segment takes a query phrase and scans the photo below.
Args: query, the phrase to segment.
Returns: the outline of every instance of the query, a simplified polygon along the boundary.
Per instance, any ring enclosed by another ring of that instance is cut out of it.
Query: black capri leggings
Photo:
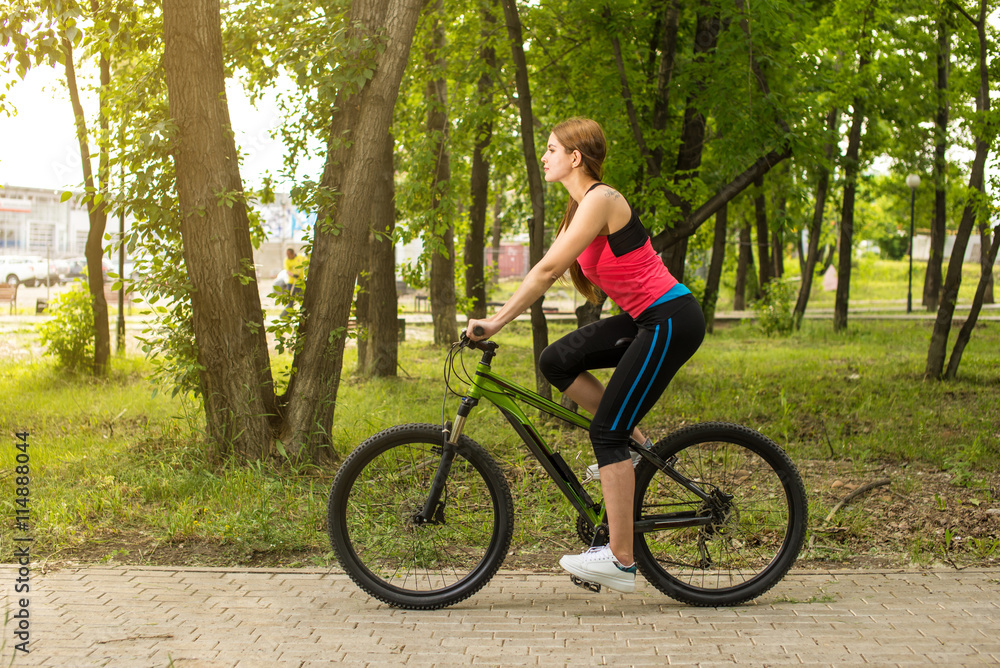
[[[703,341],[705,330],[705,321],[698,302],[689,294],[646,309],[637,319],[623,313],[588,325],[561,338],[543,351],[539,361],[541,371],[558,390],[564,391],[585,371],[602,368],[615,368],[597,411],[591,422],[590,435],[599,467],[629,459],[628,441],[634,427],[653,406],[681,366],[693,355]]]

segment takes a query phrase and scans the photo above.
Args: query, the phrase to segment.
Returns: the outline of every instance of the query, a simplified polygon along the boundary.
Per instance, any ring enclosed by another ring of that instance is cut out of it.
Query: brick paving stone
[[[344,574],[321,569],[209,569],[114,567],[101,566],[33,572],[31,599],[31,655],[18,654],[12,666],[142,666],[233,667],[251,665],[306,666],[332,664],[386,666],[399,664],[425,666],[512,665],[789,665],[979,665],[1000,663],[1000,570],[930,571],[794,571],[755,603],[729,608],[692,608],[670,600],[645,583],[632,595],[590,593],[572,586],[563,574],[501,572],[480,594],[451,608],[429,612],[397,610],[363,595]],[[0,610],[11,611],[18,602],[12,591],[15,568],[0,564]],[[8,665],[12,650],[9,629],[0,665]]]

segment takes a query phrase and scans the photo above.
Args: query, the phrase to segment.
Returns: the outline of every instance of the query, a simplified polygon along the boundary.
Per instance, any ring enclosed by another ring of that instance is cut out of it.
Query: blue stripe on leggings
[[[655,378],[657,377],[663,362],[666,358],[672,336],[672,319],[668,319],[668,332],[665,346],[659,362],[648,384],[633,413],[629,422],[626,426],[630,427],[634,426],[634,422],[638,411],[642,404],[652,385]]]
[[[660,325],[657,325],[654,331],[654,338],[651,344],[649,351],[641,369],[621,406],[618,414],[612,425],[611,430],[615,430],[628,402],[640,380],[644,371],[648,364],[657,341]]]

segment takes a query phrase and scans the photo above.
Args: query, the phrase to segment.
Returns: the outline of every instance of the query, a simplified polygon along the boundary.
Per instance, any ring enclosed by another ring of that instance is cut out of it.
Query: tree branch
[[[957,10],[975,26],[978,28],[979,24],[977,20],[972,17],[963,7],[953,0],[949,0],[949,4],[953,6]]]
[[[673,228],[666,228],[652,239],[653,248],[659,253],[686,237],[692,235],[702,224],[743,191],[756,179],[766,174],[775,166],[792,155],[792,150],[786,147],[782,152],[773,151],[755,161],[752,166],[736,177],[686,218],[681,225]]]
[[[874,489],[891,484],[891,479],[884,478],[879,480],[863,485],[846,496],[832,509],[823,522],[824,526],[828,525],[836,513],[843,507],[859,496]]]

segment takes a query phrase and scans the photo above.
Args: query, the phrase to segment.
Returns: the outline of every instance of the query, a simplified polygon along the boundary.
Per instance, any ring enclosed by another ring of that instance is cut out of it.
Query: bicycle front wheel
[[[735,605],[756,598],[774,586],[794,563],[805,538],[808,511],[804,485],[793,463],[779,446],[756,431],[736,424],[706,423],[682,429],[655,446],[656,454],[672,464],[673,468],[709,496],[705,500],[644,460],[636,470],[636,519],[669,522],[691,517],[692,526],[635,534],[635,559],[647,580],[665,594],[688,604],[704,606]]]
[[[366,440],[345,460],[333,482],[328,504],[328,531],[335,554],[352,580],[368,594],[390,605],[411,609],[434,609],[453,604],[478,592],[499,569],[509,546],[513,529],[513,507],[509,487],[499,467],[483,448],[464,435],[459,439],[440,499],[429,522],[416,517],[424,507],[443,456],[444,436],[440,425],[410,424],[387,429]]]

